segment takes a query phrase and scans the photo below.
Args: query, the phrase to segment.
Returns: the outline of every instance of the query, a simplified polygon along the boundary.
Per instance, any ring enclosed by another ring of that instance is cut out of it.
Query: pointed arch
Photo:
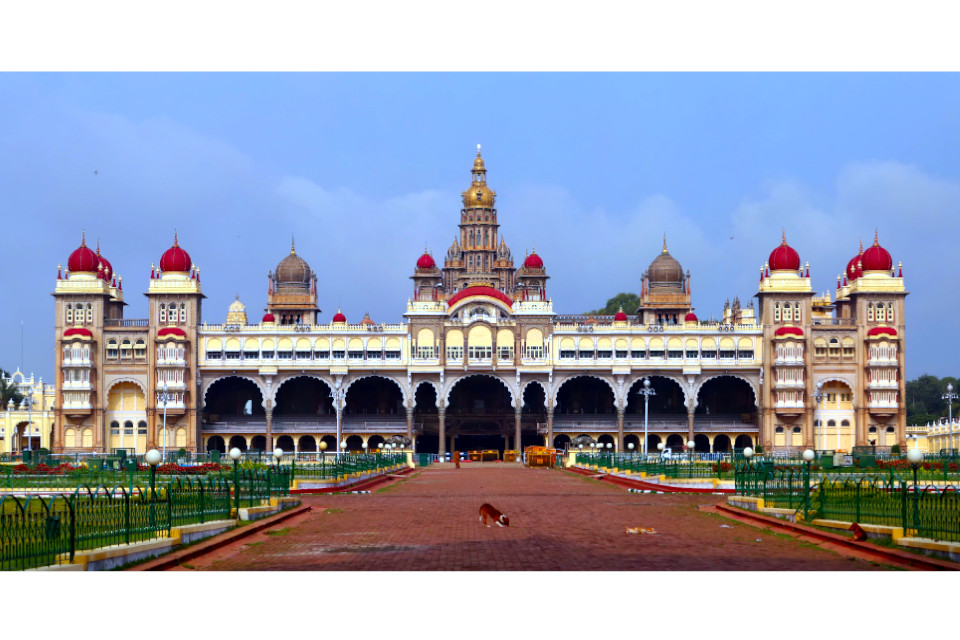
[[[364,374],[350,380],[344,385],[343,390],[344,396],[345,398],[351,386],[358,381],[371,378],[380,378],[392,382],[397,385],[401,393],[403,399],[403,403],[405,407],[407,406],[410,398],[409,391],[400,381],[393,377],[387,375],[370,373],[372,374]]]
[[[709,375],[698,382],[695,388],[693,396],[696,402],[695,406],[700,404],[700,393],[706,383],[712,380],[720,378],[735,378],[747,383],[753,395],[754,404],[758,410],[760,405],[759,398],[759,391],[757,387],[757,382],[745,376],[735,373],[725,373],[721,374]]]
[[[484,377],[491,378],[499,382],[507,389],[511,399],[511,406],[516,409],[517,403],[517,394],[515,389],[504,379],[498,376],[486,373],[474,373],[455,378],[448,382],[442,396],[437,396],[443,398],[445,408],[450,405],[450,395],[454,387],[462,381],[476,377]]]

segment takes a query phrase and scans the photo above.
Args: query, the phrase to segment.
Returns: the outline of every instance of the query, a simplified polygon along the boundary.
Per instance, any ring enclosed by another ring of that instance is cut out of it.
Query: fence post
[[[205,514],[204,483],[202,478],[198,481],[199,489],[199,506],[200,522],[201,524],[205,522]]]
[[[861,479],[857,481],[855,495],[855,514],[856,519],[855,522],[859,523],[861,520],[861,488],[863,480]]]
[[[131,514],[130,516],[130,494],[123,490],[125,513],[125,543],[129,544],[130,542]],[[113,499],[112,495],[108,497],[111,501]]]

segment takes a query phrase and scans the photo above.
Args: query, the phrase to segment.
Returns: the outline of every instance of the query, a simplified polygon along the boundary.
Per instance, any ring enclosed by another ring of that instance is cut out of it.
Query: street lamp
[[[28,423],[26,427],[28,438],[28,450],[32,451],[32,406],[33,402],[32,393],[32,386],[28,391],[28,393],[24,399],[28,410]]]
[[[693,458],[695,443],[692,439],[687,441],[688,456],[689,460],[690,477],[692,478]]]
[[[156,479],[156,468],[162,458],[160,453],[156,449],[152,449],[145,454],[145,460],[150,466],[151,513],[150,517],[151,521],[151,528],[155,528],[155,513],[156,491],[155,487]]]
[[[234,496],[235,508],[239,511],[239,497],[240,491],[238,473],[238,461],[242,454],[241,450],[236,447],[230,449],[228,456],[233,460],[234,480]]]
[[[650,395],[656,395],[656,393],[652,386],[649,378],[644,378],[642,388],[638,393],[642,394],[644,397],[644,440],[642,444],[642,451],[645,458],[647,453],[648,423],[648,408]]]
[[[322,466],[322,474],[325,479],[325,451],[327,448],[327,444],[325,440],[321,440],[319,444],[320,454]]]
[[[918,503],[919,497],[918,476],[918,469],[923,459],[923,453],[918,447],[918,441],[914,437],[914,448],[910,449],[907,454],[907,458],[913,470],[913,527],[915,530],[918,526],[919,516],[919,507]]]
[[[948,405],[948,425],[949,447],[951,450],[951,455],[953,452],[953,439],[952,416],[952,401],[958,398],[957,394],[953,392],[954,387],[953,387],[952,383],[948,383],[947,388],[947,393],[942,395],[942,399],[947,401]]]
[[[161,387],[161,392],[157,395],[163,407],[163,437],[162,450],[163,459],[167,458],[166,457],[167,433],[166,415],[167,417],[167,404],[172,399],[170,394],[168,392],[167,380],[164,380]]]
[[[821,450],[825,450],[824,433],[822,422],[822,401],[825,396],[822,389],[822,383],[818,383],[816,387],[816,392],[813,396],[817,403],[817,438]]]

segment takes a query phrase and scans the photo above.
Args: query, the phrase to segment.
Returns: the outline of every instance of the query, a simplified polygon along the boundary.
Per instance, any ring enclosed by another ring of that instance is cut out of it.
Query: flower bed
[[[12,473],[18,475],[64,475],[80,469],[80,467],[75,467],[68,463],[63,463],[55,467],[51,467],[45,464],[41,463],[35,467],[31,467],[25,464],[20,464],[12,467]]]
[[[880,469],[891,469],[901,471],[907,471],[912,470],[912,465],[907,459],[897,459],[895,460],[878,460],[877,464]],[[938,461],[929,462],[924,461],[917,467],[924,470],[943,471],[943,463]],[[947,466],[947,471],[952,472],[958,471],[960,467],[957,462],[950,462]]]

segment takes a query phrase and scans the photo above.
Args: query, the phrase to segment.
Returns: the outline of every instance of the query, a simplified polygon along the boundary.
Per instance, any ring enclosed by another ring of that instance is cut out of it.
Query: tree
[[[624,312],[630,314],[634,313],[640,304],[640,300],[639,296],[633,293],[620,293],[609,299],[603,308],[587,312],[588,314],[599,315],[611,315],[615,314],[622,308]]]
[[[24,400],[24,396],[10,378],[10,374],[6,371],[0,368],[0,409],[7,410],[9,403],[12,402],[17,406]]]

